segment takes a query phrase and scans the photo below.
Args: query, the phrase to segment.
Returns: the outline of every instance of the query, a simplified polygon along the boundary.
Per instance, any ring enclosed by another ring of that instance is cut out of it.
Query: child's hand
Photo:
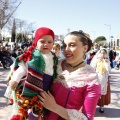
[[[9,86],[13,89],[15,89],[17,87],[18,83],[16,81],[10,80],[9,82]]]

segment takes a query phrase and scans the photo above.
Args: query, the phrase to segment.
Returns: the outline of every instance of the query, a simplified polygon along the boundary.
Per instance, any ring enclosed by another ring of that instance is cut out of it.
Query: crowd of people
[[[16,57],[20,55],[26,50],[27,50],[27,49],[31,44],[30,40],[29,40],[25,42],[24,41],[21,45],[17,45],[19,44],[15,42],[13,44],[9,45],[8,42],[5,44],[4,45],[1,41],[0,46],[0,64],[4,69],[11,66],[13,63]]]
[[[22,45],[21,48],[14,44],[14,48],[12,52],[10,52],[10,48],[8,51],[10,54],[9,58],[11,58],[12,62],[8,61],[10,63],[11,69],[10,73],[8,77],[8,86],[5,93],[5,97],[13,100],[13,104],[16,108],[12,114],[10,120],[15,120],[16,116],[18,120],[24,119],[27,120],[93,120],[95,113],[97,105],[100,107],[99,112],[104,114],[104,105],[109,105],[111,101],[110,100],[110,88],[109,73],[113,67],[119,68],[120,60],[118,53],[116,53],[115,49],[111,49],[105,48],[101,46],[93,45],[92,41],[87,33],[81,31],[72,31],[66,35],[63,41],[62,46],[54,41],[54,31],[49,28],[45,27],[41,27],[36,30],[35,36],[33,41],[31,44],[24,46],[25,44]],[[114,61],[117,61],[115,67],[114,65]],[[13,61],[12,57],[16,58]],[[2,49],[1,52],[2,53],[4,49]],[[7,62],[8,59],[5,58]],[[0,60],[2,64],[4,63]],[[21,52],[18,51],[21,49]]]

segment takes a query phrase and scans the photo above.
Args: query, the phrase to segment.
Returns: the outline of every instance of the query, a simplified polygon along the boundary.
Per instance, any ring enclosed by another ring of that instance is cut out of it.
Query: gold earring
[[[83,58],[86,59],[86,55],[85,52]]]

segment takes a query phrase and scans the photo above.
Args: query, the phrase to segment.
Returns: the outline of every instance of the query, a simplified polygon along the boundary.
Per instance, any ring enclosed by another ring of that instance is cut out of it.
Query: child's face
[[[60,52],[60,49],[54,45],[52,49],[52,51],[56,54],[54,55],[59,56]]]
[[[54,41],[51,35],[45,35],[43,36],[38,40],[37,45],[38,50],[39,49],[41,53],[46,54],[47,54],[52,50]]]
[[[105,58],[106,54],[107,53],[103,50],[101,50],[100,53],[101,57],[104,58]]]

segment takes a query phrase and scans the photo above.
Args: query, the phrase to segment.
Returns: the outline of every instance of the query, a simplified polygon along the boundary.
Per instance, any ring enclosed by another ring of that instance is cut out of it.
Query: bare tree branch
[[[0,29],[3,30],[1,29],[5,26],[6,22],[7,24],[8,22],[12,16],[13,14],[19,6],[21,3],[21,1],[17,6],[16,3],[17,5],[17,0],[0,0]]]
[[[22,2],[20,2],[17,7],[13,10],[11,14],[9,14],[7,19],[5,23],[3,24],[5,25],[13,14],[19,6],[21,3]]]

